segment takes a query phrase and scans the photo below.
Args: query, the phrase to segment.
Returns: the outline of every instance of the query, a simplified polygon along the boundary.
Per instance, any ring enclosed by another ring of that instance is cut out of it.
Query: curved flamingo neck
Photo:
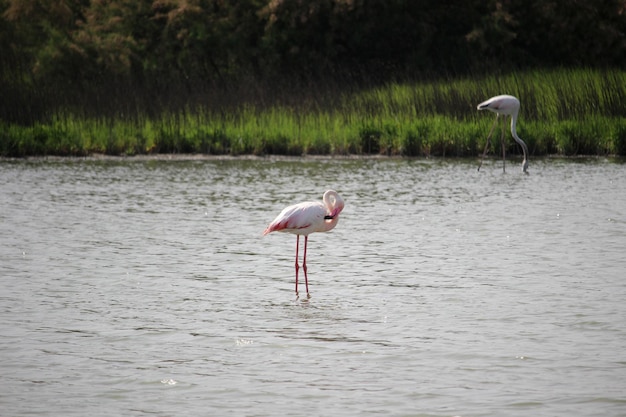
[[[527,145],[525,143],[517,134],[516,129],[517,120],[518,116],[518,111],[515,111],[515,112],[511,114],[511,133],[514,139],[522,148],[524,156],[523,166],[525,171],[526,171],[526,167],[525,169],[527,159],[528,151]]]
[[[339,220],[339,215],[343,209],[344,203],[338,193],[333,190],[329,190],[324,193],[323,198],[323,203],[326,208],[327,213],[324,217],[323,231],[329,231],[335,227]]]
[[[332,190],[328,190],[330,191],[325,192],[323,196],[323,202],[329,212],[327,217],[331,219],[335,218],[342,211],[344,207],[344,203],[338,193]]]

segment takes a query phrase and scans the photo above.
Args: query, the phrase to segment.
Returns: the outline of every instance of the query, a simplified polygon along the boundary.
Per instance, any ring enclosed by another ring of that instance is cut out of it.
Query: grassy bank
[[[490,113],[476,111],[476,104],[494,95],[507,93],[518,96],[522,104],[518,126],[518,134],[528,145],[531,155],[626,155],[626,71],[560,70],[528,72],[501,76],[478,76],[465,79],[424,83],[394,83],[362,91],[328,93],[322,98],[289,100],[298,104],[268,106],[244,100],[239,105],[226,110],[199,106],[150,118],[139,115],[104,119],[81,117],[70,111],[59,112],[49,122],[28,126],[0,124],[0,156],[51,155],[82,155],[97,153],[130,155],[152,153],[254,154],[300,155],[305,154],[380,154],[418,156],[473,156],[481,153],[494,116]],[[506,151],[516,153],[520,150],[508,135]],[[499,152],[499,141],[495,140],[493,152]]]

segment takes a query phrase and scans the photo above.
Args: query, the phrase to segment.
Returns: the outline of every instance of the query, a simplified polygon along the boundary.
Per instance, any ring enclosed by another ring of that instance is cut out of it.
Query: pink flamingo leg
[[[298,262],[299,246],[299,235],[295,235],[297,236],[296,248],[295,265],[295,291],[297,295],[298,293],[298,276],[299,266]],[[306,247],[306,240],[305,242],[305,249]],[[306,273],[305,271],[305,275],[306,277]]]
[[[305,278],[305,282],[307,295],[309,295],[308,282],[307,270],[306,261],[306,256],[308,240],[308,235],[305,236],[304,251],[303,263],[302,267],[304,272]]]
[[[499,115],[496,115],[496,118],[488,134],[483,154],[482,155],[479,166],[478,165],[478,170],[479,172],[482,165],[482,164],[488,150],[490,143],[491,136],[499,120]]]

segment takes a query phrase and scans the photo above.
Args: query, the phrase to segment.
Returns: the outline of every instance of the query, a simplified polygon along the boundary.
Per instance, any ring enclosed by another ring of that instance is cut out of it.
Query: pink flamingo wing
[[[305,202],[285,208],[268,226],[264,232],[263,235],[276,231],[291,231],[295,232],[304,230],[310,228],[319,222],[323,222],[326,211],[325,207],[321,204],[316,202]]]

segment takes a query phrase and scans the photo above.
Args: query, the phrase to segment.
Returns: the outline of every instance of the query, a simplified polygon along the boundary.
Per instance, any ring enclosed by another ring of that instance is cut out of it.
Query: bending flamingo
[[[308,234],[316,232],[328,232],[338,224],[339,216],[344,207],[344,201],[335,190],[327,190],[323,196],[323,202],[304,202],[286,207],[267,227],[263,233],[263,236],[275,231],[291,233],[297,235],[296,247],[295,270],[295,284],[296,296],[298,293],[298,280],[299,264],[298,260],[299,250],[299,240],[301,234],[305,236],[302,268],[304,272],[307,295],[309,295],[307,270],[306,261],[306,254],[308,239]]]
[[[486,154],[490,141],[491,136],[495,127],[498,122],[501,115],[506,119],[507,114],[511,116],[511,133],[514,139],[522,148],[524,156],[522,167],[523,172],[527,174],[528,164],[527,156],[529,151],[523,140],[518,137],[516,130],[516,125],[521,102],[516,97],[509,95],[500,95],[491,98],[481,103],[477,107],[478,111],[486,109],[496,113],[496,118],[487,137],[487,141],[478,170],[482,167],[482,162]],[[501,138],[503,158],[503,171],[505,171],[504,165],[505,163],[505,147],[504,142],[505,128],[505,124],[503,121]]]

